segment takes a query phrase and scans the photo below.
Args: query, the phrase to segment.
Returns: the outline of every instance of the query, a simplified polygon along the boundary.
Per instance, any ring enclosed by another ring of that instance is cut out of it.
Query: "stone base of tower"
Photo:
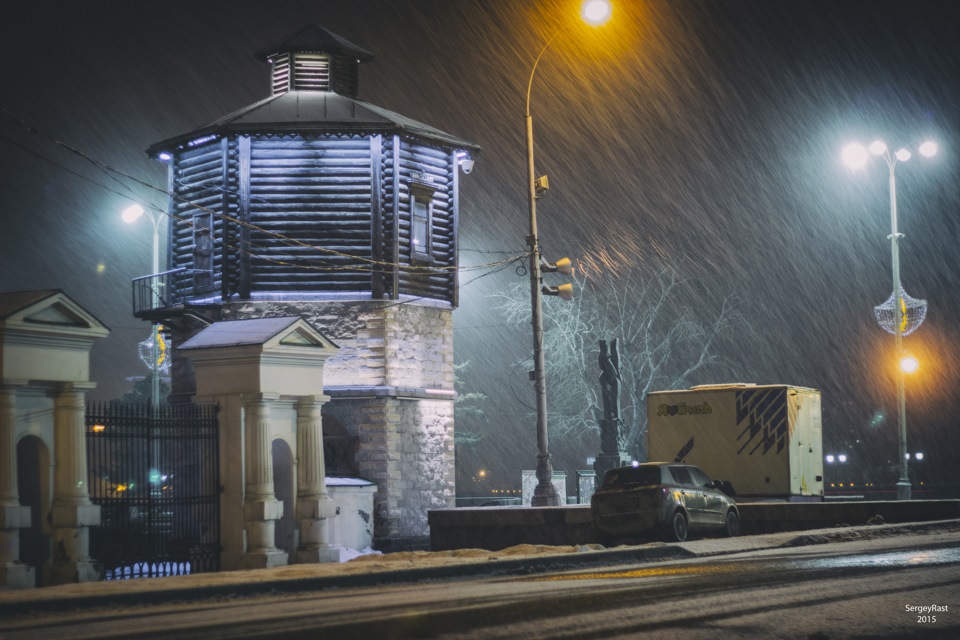
[[[455,507],[455,484],[452,398],[419,397],[398,395],[397,389],[365,389],[366,397],[360,396],[360,391],[330,391],[333,400],[323,407],[324,414],[333,418],[351,434],[357,437],[355,464],[360,476],[376,483],[374,523],[374,547],[386,551],[429,547],[428,510]]]

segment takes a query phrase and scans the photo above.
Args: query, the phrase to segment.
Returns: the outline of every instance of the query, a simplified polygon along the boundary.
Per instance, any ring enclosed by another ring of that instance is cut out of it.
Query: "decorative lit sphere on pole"
[[[897,375],[897,394],[900,459],[900,478],[897,484],[897,500],[910,500],[912,491],[908,470],[909,453],[907,453],[905,395],[904,374],[916,371],[918,364],[916,360],[905,353],[903,347],[903,337],[915,331],[924,320],[927,307],[926,301],[913,298],[906,294],[901,284],[899,252],[898,244],[903,235],[898,231],[895,169],[898,163],[909,161],[913,155],[907,148],[902,148],[891,154],[886,143],[879,139],[869,144],[869,152],[884,159],[888,169],[891,233],[888,237],[891,243],[891,259],[893,291],[889,299],[874,308],[875,317],[881,327],[895,336],[895,356],[898,360]],[[842,152],[843,161],[852,168],[857,169],[864,167],[869,159],[867,151],[860,143],[846,145]],[[937,144],[927,140],[916,149],[926,158],[937,154]]]

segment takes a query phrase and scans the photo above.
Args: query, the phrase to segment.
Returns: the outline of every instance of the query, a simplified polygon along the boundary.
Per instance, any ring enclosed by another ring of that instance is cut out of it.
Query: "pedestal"
[[[596,479],[598,489],[607,471],[618,467],[630,465],[632,461],[625,451],[611,454],[601,453],[597,457],[594,463],[594,469],[596,473]]]
[[[53,585],[80,582],[99,581],[101,573],[101,566],[89,557],[89,528],[100,524],[100,506],[91,504],[75,505],[54,504],[51,513],[51,521],[53,529],[53,560],[48,582]]]
[[[283,512],[283,503],[272,498],[271,500],[248,500],[244,505],[245,530],[246,534],[246,551],[241,561],[242,567],[248,569],[281,566],[288,564],[288,553],[275,548],[275,521],[281,519]]]
[[[0,506],[0,589],[14,589],[31,588],[35,586],[35,567],[19,562],[19,535],[20,529],[29,527],[31,523],[29,506]]]
[[[330,519],[337,515],[338,511],[336,506],[330,498],[326,496],[322,498],[305,498],[297,501],[297,507],[300,542],[296,555],[296,563],[340,562],[340,547],[329,543],[329,531]]]

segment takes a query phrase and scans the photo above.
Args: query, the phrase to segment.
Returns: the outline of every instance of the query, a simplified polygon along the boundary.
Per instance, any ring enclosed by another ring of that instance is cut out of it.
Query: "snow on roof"
[[[283,316],[277,317],[217,322],[204,329],[181,345],[179,349],[195,349],[262,344],[301,319],[297,316]]]
[[[373,482],[361,478],[349,477],[326,477],[326,486],[370,486],[374,484]]]
[[[423,123],[369,103],[330,91],[290,91],[285,93],[267,98],[222,117],[195,130],[152,145],[148,151],[151,155],[208,135],[228,133],[286,133],[299,134],[322,133],[356,133],[387,132],[413,135],[454,147],[479,151],[479,146]]]
[[[360,61],[368,61],[373,59],[373,54],[369,51],[316,24],[311,24],[281,41],[270,45],[255,54],[256,58],[262,61],[267,61],[272,56],[285,53],[296,52],[319,52],[340,54],[356,58]]]

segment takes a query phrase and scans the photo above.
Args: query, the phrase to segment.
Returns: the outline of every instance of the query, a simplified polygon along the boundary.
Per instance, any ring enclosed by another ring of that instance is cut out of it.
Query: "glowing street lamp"
[[[889,178],[891,232],[890,236],[892,261],[893,293],[890,299],[875,308],[875,315],[881,327],[895,335],[895,353],[900,362],[897,371],[897,388],[900,464],[900,478],[897,484],[897,500],[911,500],[911,484],[908,476],[904,376],[911,366],[916,370],[917,363],[914,358],[910,364],[903,350],[902,338],[917,329],[923,321],[926,311],[926,301],[910,298],[901,287],[898,241],[903,235],[898,232],[897,219],[895,168],[898,162],[905,162],[911,159],[912,153],[904,147],[891,154],[883,140],[876,140],[868,146],[869,153],[883,158],[888,165]],[[845,163],[852,168],[857,169],[864,167],[869,159],[868,151],[861,144],[853,143],[843,149],[842,156]],[[921,144],[917,149],[925,158],[937,154],[938,148],[936,142],[928,141]]]
[[[536,397],[538,450],[536,474],[538,481],[531,500],[531,506],[556,506],[560,504],[560,499],[552,482],[553,470],[550,460],[547,415],[545,369],[543,347],[542,293],[541,286],[541,254],[538,237],[536,210],[538,187],[534,165],[533,122],[530,107],[532,85],[539,62],[552,42],[569,27],[564,27],[555,33],[540,50],[530,74],[526,95],[526,107],[525,112],[529,214],[530,233],[527,239],[529,250],[532,318],[534,358],[533,379]],[[581,16],[589,24],[597,26],[607,21],[611,13],[610,3],[605,0],[586,0],[581,7]],[[544,180],[540,189],[546,188]],[[555,293],[552,289],[546,293]]]
[[[581,7],[581,15],[584,21],[589,24],[595,26],[599,26],[604,24],[610,19],[612,12],[612,5],[606,0],[586,0]]]
[[[903,372],[909,374],[915,373],[919,367],[919,362],[913,355],[904,355],[900,361],[900,367]]]
[[[120,217],[125,223],[133,224],[145,214],[149,216],[153,226],[152,247],[152,274],[159,274],[159,226],[162,218],[146,210],[140,204],[134,204],[124,209]],[[159,406],[160,341],[159,326],[155,321],[152,325],[151,338],[152,345],[151,352],[151,406],[155,413]],[[153,303],[154,308],[158,307],[159,293],[154,289],[153,294],[154,298]]]

